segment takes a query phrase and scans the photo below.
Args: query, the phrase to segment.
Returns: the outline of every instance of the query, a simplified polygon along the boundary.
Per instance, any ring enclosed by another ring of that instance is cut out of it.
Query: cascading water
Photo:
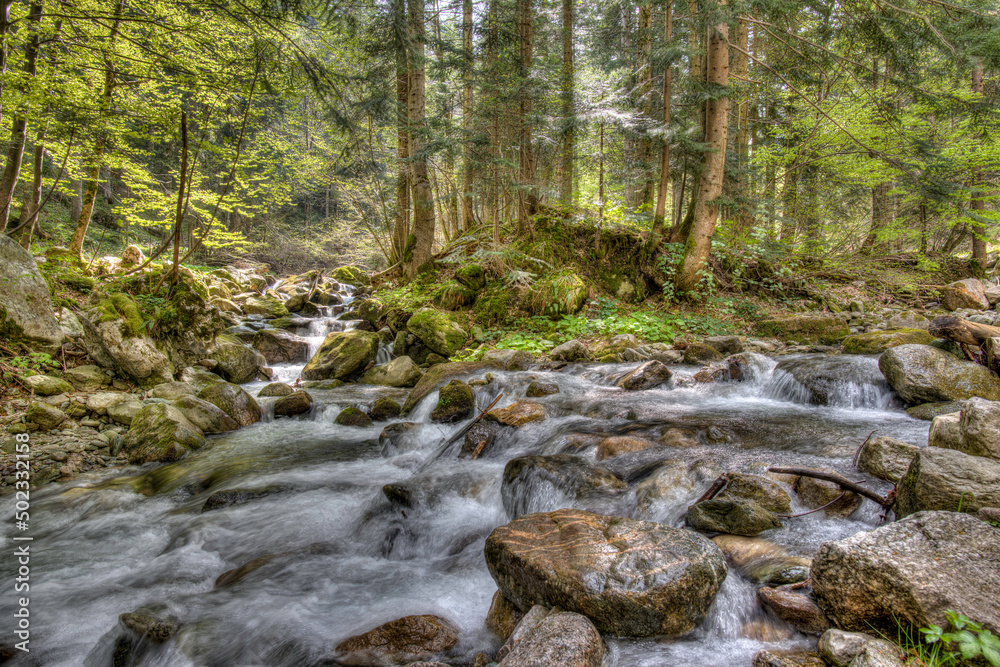
[[[748,382],[695,383],[692,368],[678,368],[672,387],[626,393],[613,387],[613,379],[637,364],[571,365],[560,371],[493,372],[493,383],[477,389],[480,408],[502,392],[501,407],[522,399],[532,379],[557,384],[561,392],[534,400],[544,405],[549,418],[521,427],[474,460],[456,458],[454,447],[434,458],[444,441],[468,422],[442,425],[429,422],[438,392],[432,392],[380,442],[385,422],[365,429],[334,425],[338,410],[389,395],[402,403],[406,390],[357,385],[311,390],[317,405],[310,416],[267,421],[211,439],[209,445],[172,465],[90,473],[70,483],[50,485],[33,495],[32,650],[18,665],[111,665],[120,614],[142,608],[179,620],[179,634],[146,656],[148,665],[320,665],[331,659],[339,640],[408,614],[438,614],[454,624],[462,639],[448,659],[467,665],[475,652],[499,649],[499,642],[482,625],[496,586],[484,565],[483,544],[491,529],[508,521],[506,501],[526,511],[576,506],[678,525],[686,509],[721,471],[763,472],[769,464],[829,467],[863,479],[850,465],[855,450],[872,429],[918,445],[926,444],[927,426],[880,399],[840,400],[836,382],[855,382],[847,375],[827,383],[827,405],[783,389],[784,377],[811,372],[829,376],[857,367],[865,385],[871,360],[803,356],[771,372],[772,360],[756,359]],[[608,666],[679,664],[734,667],[749,666],[756,650],[804,646],[809,640],[766,618],[755,600],[755,585],[733,567],[704,624],[687,637],[671,641],[608,639]],[[521,487],[505,501],[500,486],[506,461],[525,454],[571,454],[594,466],[597,442],[609,435],[639,435],[654,440],[670,428],[688,435],[689,447],[662,447],[599,462],[632,483],[626,492],[600,498],[579,498],[554,483]],[[811,556],[821,543],[875,527],[879,508],[867,501],[850,520],[816,515],[787,520],[785,528],[762,536],[794,556]],[[262,495],[247,503],[202,512],[207,497],[223,489],[256,489]],[[351,323],[318,317],[304,334],[319,344],[328,331]],[[12,598],[0,598],[0,614],[10,618]],[[280,370],[290,380],[302,365]],[[651,461],[672,463],[652,472]],[[243,567],[218,584],[219,575]],[[265,383],[246,386],[252,394]]]

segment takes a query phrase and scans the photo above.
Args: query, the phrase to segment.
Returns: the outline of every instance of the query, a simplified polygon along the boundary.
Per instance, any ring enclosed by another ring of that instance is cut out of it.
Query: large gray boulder
[[[372,367],[361,376],[359,383],[393,387],[414,387],[424,374],[410,357],[405,355],[396,358],[385,364]]]
[[[516,643],[500,662],[498,667],[538,667],[550,665],[559,665],[563,667],[600,667],[604,659],[605,651],[603,640],[592,622],[585,616],[571,612],[549,613]]]
[[[240,425],[231,417],[221,409],[213,404],[192,395],[187,395],[177,398],[173,403],[174,407],[178,408],[190,422],[207,434],[213,434],[222,433],[238,429]]]
[[[22,381],[25,387],[39,396],[51,396],[71,392],[74,390],[73,386],[64,379],[42,374],[26,377]]]
[[[207,386],[198,393],[197,398],[207,401],[221,410],[230,417],[241,427],[247,426],[259,421],[261,417],[261,410],[257,401],[238,385],[228,382],[220,381]]]
[[[984,284],[976,278],[969,278],[948,284],[940,288],[943,306],[948,310],[953,311],[965,308],[979,310],[987,310],[991,306],[987,297]]]
[[[291,333],[283,329],[264,329],[255,333],[252,340],[253,347],[261,353],[269,364],[290,363],[308,360],[309,343],[307,339]]]
[[[879,360],[879,367],[889,384],[906,403],[915,404],[969,399],[976,396],[990,400],[1000,400],[1000,379],[984,366],[960,359],[949,353],[929,345],[909,344],[892,348],[883,353]]]
[[[129,430],[125,437],[123,449],[127,454],[129,462],[134,464],[175,461],[185,455],[190,448],[200,448],[205,442],[204,433],[196,426],[190,422],[178,408],[167,404],[157,403],[144,406],[132,418]]]
[[[87,317],[79,317],[85,331],[84,345],[91,358],[102,368],[112,369],[122,375],[129,377],[144,389],[150,389],[155,386],[173,380],[169,359],[156,348],[151,338],[145,334],[133,335],[128,329],[127,323],[120,319],[101,321],[97,315],[104,311],[91,311],[95,322]]]
[[[54,314],[47,285],[38,269],[33,256],[8,236],[0,234],[0,338],[16,342],[22,342],[31,349],[55,355],[64,340],[64,335]]]
[[[862,532],[843,540],[823,543],[812,561],[812,586],[819,605],[845,630],[870,631],[872,627],[895,629],[898,621],[918,628],[934,624],[947,627],[946,610],[958,610],[995,633],[1000,633],[1000,607],[997,603],[997,592],[1000,588],[1000,531],[970,515],[930,510],[921,512],[869,532]]]
[[[486,563],[502,594],[524,611],[536,604],[577,612],[589,618],[601,633],[624,636],[682,635],[701,623],[727,573],[725,558],[715,544],[693,532],[656,523],[596,514],[581,510],[563,509],[552,512],[526,515],[492,531],[485,544]]]
[[[918,451],[905,475],[897,486],[896,514],[900,517],[927,510],[941,510],[974,513],[981,507],[1000,507],[1000,461],[984,457],[972,456],[959,451],[934,447],[928,447]]]
[[[354,330],[342,332],[334,332],[327,335],[320,347],[303,369],[302,377],[307,380],[343,379],[363,369],[370,363],[375,360],[381,338],[377,333]]]
[[[767,510],[754,501],[737,497],[725,498],[717,497],[697,503],[689,508],[686,518],[687,525],[694,529],[705,532],[715,532],[753,537],[769,529],[782,528],[782,523],[775,513]]]
[[[1000,402],[990,401],[978,398],[972,398],[967,401],[961,411],[960,426],[962,437],[961,451],[977,456],[984,456],[1000,460]]]
[[[212,356],[217,362],[216,372],[228,381],[237,384],[241,384],[253,381],[257,378],[259,369],[267,364],[267,360],[261,353],[234,340],[235,341],[219,341]]]

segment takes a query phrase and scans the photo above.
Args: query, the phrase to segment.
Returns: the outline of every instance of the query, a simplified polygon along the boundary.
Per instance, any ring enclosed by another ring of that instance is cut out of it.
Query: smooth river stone
[[[727,574],[726,561],[717,545],[693,532],[656,523],[602,515],[576,509],[563,509],[551,512],[526,515],[494,530],[486,541],[485,554],[488,567],[503,594],[523,610],[537,604],[577,612],[590,618],[601,633],[638,637],[658,635],[679,636],[689,632],[702,621]]]

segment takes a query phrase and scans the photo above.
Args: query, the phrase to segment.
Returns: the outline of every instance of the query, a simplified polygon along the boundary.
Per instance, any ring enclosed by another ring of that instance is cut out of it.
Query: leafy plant
[[[960,655],[965,660],[984,659],[993,667],[1000,667],[1000,638],[998,638],[980,624],[957,612],[949,610],[945,612],[952,630],[946,633],[940,626],[934,625],[919,629],[926,643],[932,647],[935,656],[943,660],[936,664],[957,664],[956,658]],[[958,651],[949,650],[953,645]]]
[[[32,352],[25,355],[0,358],[0,387],[9,387],[16,383],[20,384],[21,378],[36,373],[45,373],[59,368],[59,364],[47,353]]]

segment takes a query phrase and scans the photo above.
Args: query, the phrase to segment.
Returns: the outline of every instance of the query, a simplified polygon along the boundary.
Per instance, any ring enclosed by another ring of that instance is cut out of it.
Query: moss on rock
[[[879,354],[890,348],[906,344],[929,344],[935,339],[926,330],[918,329],[897,329],[888,331],[879,331],[849,336],[843,340],[843,353],[848,354]]]

